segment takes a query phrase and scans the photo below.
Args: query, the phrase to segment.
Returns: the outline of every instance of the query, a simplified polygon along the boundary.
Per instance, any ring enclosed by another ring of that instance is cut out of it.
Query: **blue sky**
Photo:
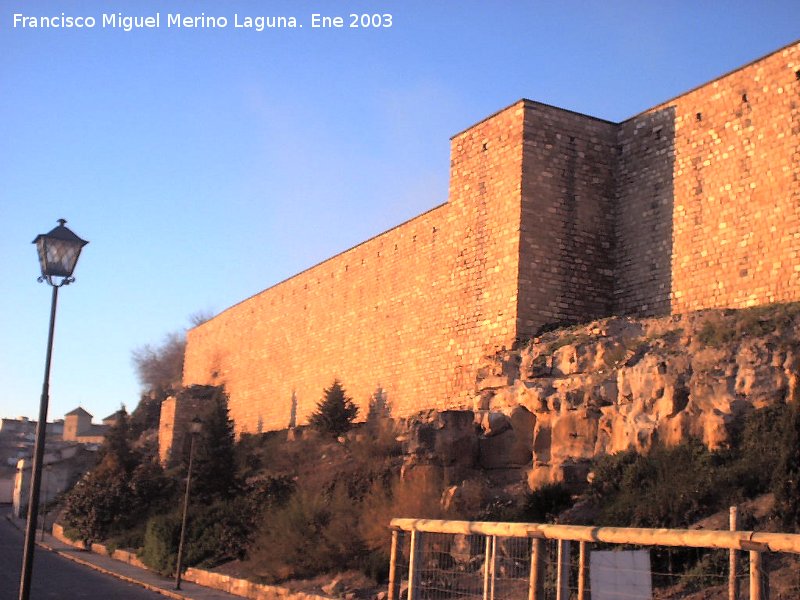
[[[100,419],[124,404],[132,411],[140,393],[131,362],[131,351],[188,325],[188,316],[199,311],[217,312],[283,279],[447,200],[449,137],[523,96],[611,120],[623,119],[792,42],[798,37],[796,2],[644,2],[424,1],[130,0],[4,0],[0,6],[0,259],[0,379],[0,417],[37,416],[44,362],[50,294],[38,277],[33,237],[50,230],[62,216],[76,233],[89,241],[76,271],[77,283],[61,290],[51,382],[51,420],[80,405]],[[351,13],[392,13],[391,29],[311,29],[311,13],[346,16]],[[94,29],[14,29],[12,15],[59,16],[94,16],[99,22]],[[161,28],[125,31],[100,27],[103,12],[142,16],[162,14]],[[303,28],[256,31],[232,27],[234,16],[295,16]],[[166,14],[187,15],[226,16],[226,29],[167,29]]]

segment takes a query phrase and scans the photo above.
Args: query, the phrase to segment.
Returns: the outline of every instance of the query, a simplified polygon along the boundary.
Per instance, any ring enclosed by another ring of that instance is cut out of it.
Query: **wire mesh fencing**
[[[726,531],[655,530],[627,528],[599,528],[551,525],[396,519],[392,521],[393,533],[388,600],[637,600],[641,599],[670,600],[681,598],[696,600],[800,600],[800,535]]]

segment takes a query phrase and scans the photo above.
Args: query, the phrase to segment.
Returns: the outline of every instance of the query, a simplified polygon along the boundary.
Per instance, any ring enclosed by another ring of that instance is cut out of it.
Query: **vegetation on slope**
[[[267,583],[314,576],[324,572],[358,569],[380,582],[386,575],[390,537],[387,526],[392,517],[456,518],[507,521],[560,521],[643,527],[684,527],[727,507],[768,492],[775,494],[776,508],[770,524],[757,524],[794,530],[800,529],[800,423],[797,407],[780,403],[750,412],[746,417],[730,424],[730,444],[716,452],[692,441],[668,448],[655,444],[646,456],[629,451],[596,460],[591,483],[581,496],[556,483],[515,497],[500,495],[478,470],[456,486],[446,486],[440,469],[408,464],[382,393],[373,398],[365,425],[354,425],[357,410],[337,380],[324,393],[308,428],[294,430],[291,442],[286,431],[244,436],[236,443],[222,390],[212,391],[204,432],[197,440],[185,564],[210,567],[237,560],[237,572]],[[174,571],[186,464],[165,473],[157,463],[154,444],[141,443],[141,432],[152,426],[152,406],[145,402],[130,421],[123,416],[106,441],[100,463],[65,499],[64,521],[74,538],[136,548],[145,562],[163,573]],[[798,305],[789,305],[774,313],[760,309],[707,321],[698,335],[703,346],[712,347],[737,339],[779,329],[796,316]],[[690,570],[698,558],[686,559],[684,567]],[[745,513],[743,527],[755,525]]]

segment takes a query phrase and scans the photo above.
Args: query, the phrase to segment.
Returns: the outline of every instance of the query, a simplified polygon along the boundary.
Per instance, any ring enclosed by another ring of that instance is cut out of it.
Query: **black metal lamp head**
[[[38,235],[33,242],[37,247],[42,274],[38,281],[46,281],[51,285],[58,287],[74,282],[72,275],[76,265],[82,249],[88,242],[80,238],[65,226],[66,220],[58,219],[59,225],[48,233]],[[61,277],[61,282],[55,283],[53,277]]]

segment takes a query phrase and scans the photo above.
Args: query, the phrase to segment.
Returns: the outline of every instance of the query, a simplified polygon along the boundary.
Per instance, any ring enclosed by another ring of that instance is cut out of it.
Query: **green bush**
[[[251,538],[254,526],[251,507],[248,506],[248,498],[243,497],[231,500],[219,500],[210,504],[190,505],[184,547],[184,566],[198,566],[204,568],[211,568],[224,562],[243,558],[245,549]],[[159,515],[148,520],[139,557],[149,567],[163,574],[174,573],[177,557],[181,519],[181,514],[177,510],[170,513]]]
[[[138,554],[139,559],[150,568],[163,575],[170,575],[175,573],[177,552],[179,542],[180,530],[180,515],[176,513],[171,513],[151,517],[147,522],[142,549]]]

